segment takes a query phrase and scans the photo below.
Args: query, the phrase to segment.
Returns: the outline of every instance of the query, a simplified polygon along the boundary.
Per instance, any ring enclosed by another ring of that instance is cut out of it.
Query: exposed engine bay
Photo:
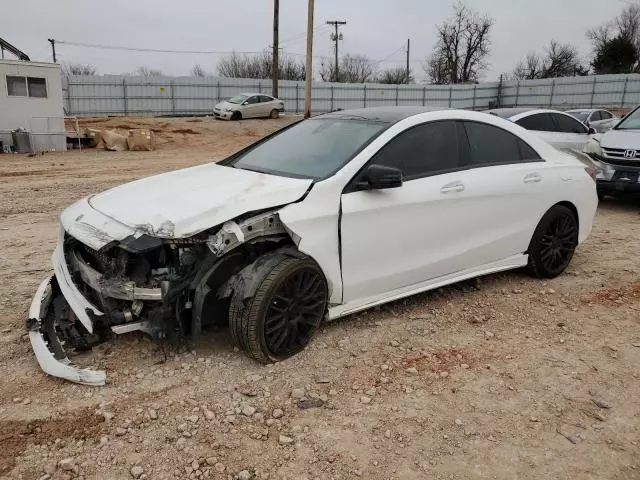
[[[293,244],[292,239],[279,219],[277,212],[253,212],[188,238],[161,238],[145,234],[127,237],[95,249],[61,229],[59,243],[53,258],[55,275],[43,282],[33,301],[27,325],[34,350],[44,372],[80,383],[99,385],[106,383],[105,372],[77,368],[71,365],[68,354],[89,349],[115,335],[140,330],[159,340],[183,341],[196,338],[207,325],[226,322],[231,293],[238,285],[237,274],[267,252]]]

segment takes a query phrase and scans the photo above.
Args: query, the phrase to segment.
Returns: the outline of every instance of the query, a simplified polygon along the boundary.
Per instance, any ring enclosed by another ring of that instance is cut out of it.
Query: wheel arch
[[[571,211],[576,221],[578,227],[578,231],[580,231],[580,220],[578,211],[576,206],[571,201],[563,200],[552,205],[544,211],[544,212],[540,217],[537,222],[533,227],[531,231],[529,242],[527,249],[524,253],[529,254],[529,252],[535,231],[542,220],[547,214],[552,209],[557,206],[563,206]]]
[[[568,201],[562,201],[557,203],[551,207],[546,211],[548,211],[552,208],[557,205],[559,206],[563,206],[569,209],[572,213],[573,214],[577,224],[578,228],[579,231],[580,227],[580,217],[577,208],[572,202]]]

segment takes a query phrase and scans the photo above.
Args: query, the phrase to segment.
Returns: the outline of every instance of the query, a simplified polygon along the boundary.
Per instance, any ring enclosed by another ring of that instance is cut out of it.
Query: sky
[[[67,42],[172,50],[194,50],[212,52],[259,51],[272,44],[273,0],[111,0],[107,2],[84,0],[25,0],[11,3],[9,14],[0,17],[0,36],[26,53],[35,61],[51,61],[51,49],[47,39],[54,38],[59,62],[86,63],[97,67],[99,74],[116,74],[132,71],[141,66],[157,69],[169,75],[187,75],[193,64],[199,64],[208,72],[215,74],[217,61],[222,54],[179,54],[121,51],[73,46],[61,42]],[[452,0],[316,0],[314,30],[314,74],[318,71],[322,58],[334,58],[328,20],[343,20],[348,23],[340,28],[344,38],[339,45],[339,53],[363,54],[371,58],[379,69],[404,65],[406,39],[411,38],[410,63],[417,81],[424,80],[423,64],[436,42],[436,27],[452,14]],[[576,45],[586,64],[591,48],[584,31],[616,17],[628,0],[466,0],[467,6],[496,20],[491,35],[491,52],[483,79],[489,81],[497,79],[501,73],[511,73],[520,58],[532,51],[542,51],[551,39]],[[306,43],[307,0],[280,0],[280,37],[283,50],[304,59]]]

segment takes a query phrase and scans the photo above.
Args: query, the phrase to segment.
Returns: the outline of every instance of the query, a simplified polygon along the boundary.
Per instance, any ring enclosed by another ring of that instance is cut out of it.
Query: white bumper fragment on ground
[[[54,355],[49,349],[41,330],[42,324],[50,304],[52,295],[52,288],[51,283],[55,276],[51,276],[45,279],[38,288],[31,303],[28,320],[29,336],[33,350],[42,370],[49,375],[62,378],[80,384],[95,386],[105,385],[106,372],[75,367],[68,358],[56,359]]]

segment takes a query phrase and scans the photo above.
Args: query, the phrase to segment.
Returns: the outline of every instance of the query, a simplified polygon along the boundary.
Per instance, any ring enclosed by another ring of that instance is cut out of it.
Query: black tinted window
[[[559,131],[565,133],[570,133],[587,134],[587,129],[583,124],[572,117],[568,115],[557,114],[553,114],[554,117],[558,125]]]
[[[598,121],[602,119],[601,112],[599,111],[594,111],[589,118],[589,121]]]
[[[550,114],[545,113],[541,113],[528,116],[516,121],[517,124],[528,130],[543,131],[547,131],[552,132],[557,131],[557,129]]]
[[[506,163],[517,163],[523,161],[536,160],[540,158],[531,147],[516,136],[500,128],[485,124],[473,122],[465,122],[465,127],[469,144],[469,151],[468,162],[472,165],[480,165]]]
[[[606,111],[600,111],[600,113],[602,120],[607,120],[612,118],[612,114]]]
[[[386,145],[374,156],[372,163],[399,168],[403,171],[404,177],[408,179],[458,167],[459,163],[458,156],[458,145],[455,124],[452,120],[425,124],[414,127],[399,134]]]
[[[257,96],[253,96],[249,98],[248,98],[247,102],[250,104],[254,104],[259,103],[259,97]]]
[[[263,103],[270,102],[274,99],[273,98],[268,96],[262,95],[260,97],[260,102]]]

